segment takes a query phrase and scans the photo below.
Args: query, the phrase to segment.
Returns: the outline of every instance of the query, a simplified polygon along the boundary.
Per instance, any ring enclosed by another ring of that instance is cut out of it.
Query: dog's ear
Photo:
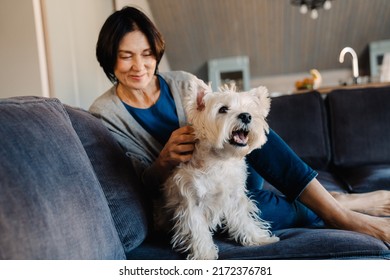
[[[268,90],[266,87],[262,86],[261,86],[257,88],[255,88],[249,91],[249,94],[251,94],[256,97],[256,98],[258,101],[258,105],[261,109],[261,113],[265,118],[268,114],[270,110],[271,100],[269,96]]]
[[[196,97],[197,105],[197,110],[200,111],[204,110],[205,106],[204,99],[204,95],[205,97],[206,91],[204,90],[200,90],[197,94],[197,99]]]
[[[195,116],[197,112],[202,112],[205,108],[204,96],[205,96],[207,92],[203,89],[199,89],[198,92],[188,96],[187,97],[184,104],[187,117],[187,122],[192,123]]]

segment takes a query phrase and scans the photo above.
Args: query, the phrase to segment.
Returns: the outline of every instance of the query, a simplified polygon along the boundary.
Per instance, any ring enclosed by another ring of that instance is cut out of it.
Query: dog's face
[[[186,104],[186,111],[189,122],[193,125],[197,137],[202,144],[211,146],[213,150],[229,156],[243,157],[254,149],[262,146],[266,141],[269,128],[266,119],[270,109],[270,101],[267,89],[264,87],[259,87],[246,92],[236,92],[234,88],[225,88],[218,92],[200,92],[196,98],[192,97]]]

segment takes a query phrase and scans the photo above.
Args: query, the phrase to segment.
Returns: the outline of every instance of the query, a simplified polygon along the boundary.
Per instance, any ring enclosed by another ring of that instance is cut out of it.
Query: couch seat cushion
[[[335,173],[327,171],[318,171],[318,175],[317,178],[320,183],[329,191],[344,193],[348,192],[349,190],[346,185],[342,178],[336,175]]]
[[[0,100],[0,190],[0,259],[124,259],[125,255],[116,230],[105,198],[87,155],[62,105],[58,100],[28,97]]]
[[[275,234],[280,237],[280,241],[269,245],[244,247],[232,241],[228,241],[223,235],[215,237],[215,241],[219,249],[219,259],[236,259],[240,260],[249,259],[269,259],[273,260],[290,259],[309,259],[313,260],[318,259],[390,259],[390,246],[379,240],[367,235],[348,231],[329,229],[313,229],[295,228],[276,231]],[[159,235],[146,241],[137,248],[133,250],[132,254],[127,256],[130,259],[182,259],[186,257],[171,250],[168,237]]]
[[[360,193],[373,191],[380,190],[390,190],[390,165],[367,165],[365,166],[360,166],[356,167],[344,168],[338,171],[338,173],[348,188],[349,192]]]

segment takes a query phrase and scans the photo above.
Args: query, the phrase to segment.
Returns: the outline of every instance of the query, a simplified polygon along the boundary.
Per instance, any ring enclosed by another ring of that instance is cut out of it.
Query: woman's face
[[[121,40],[119,45],[118,54],[115,67],[114,68],[114,73],[120,84],[130,89],[137,89],[135,90],[145,89],[150,84],[154,77],[157,61],[153,54],[146,36],[140,30],[136,30],[126,34]]]

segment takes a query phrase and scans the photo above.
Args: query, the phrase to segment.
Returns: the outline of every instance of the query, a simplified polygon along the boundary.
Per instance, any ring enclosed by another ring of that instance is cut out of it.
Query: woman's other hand
[[[195,146],[196,139],[195,138],[194,129],[190,126],[185,126],[173,131],[169,139],[164,147],[160,153],[154,164],[154,170],[158,173],[160,177],[163,183],[168,177],[172,169],[179,165],[180,163],[187,162],[191,159]]]

